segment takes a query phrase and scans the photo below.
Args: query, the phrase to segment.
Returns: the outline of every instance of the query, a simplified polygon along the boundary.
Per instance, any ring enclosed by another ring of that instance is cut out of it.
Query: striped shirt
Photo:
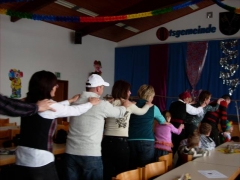
[[[14,117],[21,116],[29,116],[38,112],[38,106],[36,104],[32,104],[21,101],[20,100],[12,99],[9,98],[0,94],[0,114]]]

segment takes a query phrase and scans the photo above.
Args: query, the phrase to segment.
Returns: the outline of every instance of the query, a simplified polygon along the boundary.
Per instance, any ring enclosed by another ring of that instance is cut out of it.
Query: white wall
[[[8,75],[9,70],[14,68],[23,71],[22,86],[22,98],[26,95],[29,79],[34,72],[41,70],[47,70],[53,72],[60,72],[62,80],[69,80],[69,97],[82,92],[85,88],[85,83],[90,72],[94,71],[93,64],[94,60],[100,60],[102,64],[102,76],[105,81],[109,82],[111,86],[105,88],[104,95],[111,92],[111,90],[114,80],[114,49],[117,44],[113,42],[90,36],[84,36],[82,39],[82,44],[75,44],[71,42],[73,31],[71,30],[40,21],[35,21],[26,19],[22,19],[14,23],[10,22],[10,17],[5,15],[0,15],[0,92],[7,96],[11,95],[10,81]],[[11,118],[11,121],[19,123],[20,118]]]
[[[217,5],[213,5],[204,9],[197,11],[196,12],[170,22],[160,26],[144,32],[127,39],[122,41],[118,43],[118,47],[136,46],[141,45],[161,44],[177,42],[196,41],[210,40],[219,39],[224,39],[239,38],[240,36],[240,32],[239,30],[237,34],[230,36],[223,35],[219,30],[219,12],[226,12],[226,10],[221,8]],[[164,27],[168,29],[169,30],[182,30],[189,29],[198,28],[199,24],[202,27],[208,27],[209,24],[211,24],[217,28],[216,32],[214,33],[205,34],[189,35],[181,36],[178,38],[170,36],[166,41],[161,41],[156,37],[156,33],[157,31],[160,27]],[[222,2],[230,6],[239,8],[240,6],[240,0],[226,0]],[[208,19],[206,16],[207,12],[213,12],[213,18]]]

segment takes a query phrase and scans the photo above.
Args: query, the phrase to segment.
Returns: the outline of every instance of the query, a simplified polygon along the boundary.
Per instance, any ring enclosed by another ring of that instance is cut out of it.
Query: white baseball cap
[[[109,83],[105,82],[101,76],[96,74],[93,74],[89,76],[87,81],[86,83],[86,87],[96,87],[104,85],[105,86],[109,86]]]

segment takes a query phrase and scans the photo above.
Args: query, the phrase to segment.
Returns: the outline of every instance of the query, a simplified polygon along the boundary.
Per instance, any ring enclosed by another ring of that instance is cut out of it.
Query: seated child
[[[178,150],[178,159],[177,166],[182,165],[183,163],[181,159],[181,155],[184,154],[192,155],[194,160],[195,158],[205,156],[208,152],[207,150],[200,148],[199,147],[200,140],[200,136],[198,132],[196,131],[194,131],[194,133],[188,137],[187,141],[187,145],[180,146]]]
[[[212,128],[212,126],[210,124],[206,123],[201,123],[201,124],[199,128],[200,134],[200,140],[201,144],[200,148],[206,149],[207,150],[211,150],[215,148],[216,146],[216,145],[212,138],[210,136],[209,138]]]
[[[220,133],[220,142],[222,145],[222,143],[231,141],[231,134],[233,130],[232,121],[228,121],[228,119],[226,123],[226,128],[225,132]]]
[[[177,134],[179,135],[184,127],[184,124],[181,124],[178,129],[173,126],[170,122],[171,118],[171,115],[169,111],[163,111],[162,114],[165,118],[168,123],[169,124],[159,124],[157,123],[155,127],[155,159],[157,162],[159,157],[167,154],[170,152],[172,152],[172,149],[171,149],[173,145],[171,140],[172,138],[172,133]]]

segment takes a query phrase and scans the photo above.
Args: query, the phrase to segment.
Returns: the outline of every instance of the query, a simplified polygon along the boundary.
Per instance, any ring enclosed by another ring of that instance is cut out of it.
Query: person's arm
[[[154,105],[154,119],[156,119],[157,120],[159,124],[165,124],[166,122],[165,118],[163,117],[158,107]]]
[[[146,113],[149,109],[151,107],[152,107],[153,104],[146,103],[142,108],[137,107],[135,104],[132,104],[129,108],[131,109],[131,113],[137,115],[142,115]]]
[[[203,107],[200,107],[196,108],[189,104],[186,104],[186,111],[188,114],[195,115],[202,113],[203,113]]]
[[[98,104],[100,102],[99,98],[95,98],[91,97],[93,98],[89,98],[89,102],[88,102],[84,104],[68,106],[64,105],[60,103],[55,103],[50,106],[55,109],[56,109],[56,112],[48,111],[44,111],[46,112],[39,113],[42,117],[49,118],[53,119],[51,118],[65,117],[74,116],[78,116],[86,112],[94,105]]]
[[[104,112],[106,116],[106,118],[109,117],[116,118],[120,118],[124,117],[125,113],[128,114],[130,113],[126,113],[126,107],[122,106],[114,106],[110,103],[108,101],[104,101],[105,105],[104,103]]]
[[[219,118],[221,125],[222,132],[225,132],[226,128],[227,114],[227,108],[228,106],[226,101],[222,101],[220,104],[218,111],[219,113]]]
[[[22,101],[14,99],[13,99],[0,95],[0,114],[14,117],[23,116],[29,116],[38,112],[38,106],[35,104],[26,103]],[[44,110],[45,109],[43,104],[40,104],[39,108],[40,110]]]
[[[181,124],[178,128],[178,129],[171,124],[170,123],[171,127],[171,132],[178,135],[181,133],[183,128],[184,128],[184,124]]]

